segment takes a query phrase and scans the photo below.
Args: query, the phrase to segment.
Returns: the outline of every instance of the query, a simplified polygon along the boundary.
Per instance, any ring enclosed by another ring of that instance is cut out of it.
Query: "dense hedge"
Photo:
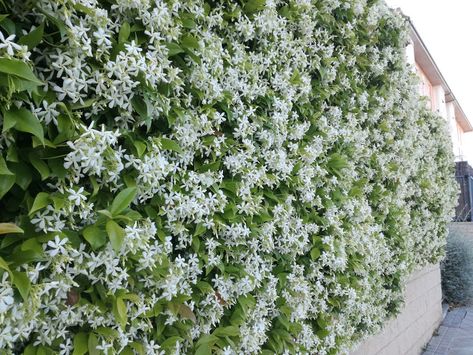
[[[451,149],[442,118],[427,112],[417,93],[415,79],[403,56],[408,34],[404,19],[380,1],[368,0],[221,0],[48,0],[22,1],[4,0],[0,26],[0,104],[3,128],[0,140],[0,221],[13,223],[1,225],[0,264],[0,346],[4,353],[49,354],[80,354],[237,353],[341,353],[373,331],[400,308],[402,281],[417,266],[440,260],[454,196]]]

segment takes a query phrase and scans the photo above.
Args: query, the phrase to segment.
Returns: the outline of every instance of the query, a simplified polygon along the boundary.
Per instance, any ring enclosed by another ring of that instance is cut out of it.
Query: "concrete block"
[[[404,308],[396,319],[390,320],[379,334],[370,337],[355,350],[350,353],[353,355],[419,355],[427,342],[431,339],[432,334],[439,325],[442,318],[440,271],[439,265],[430,265],[413,273],[406,285],[405,297],[406,301]],[[441,341],[437,342],[439,347],[443,345]]]

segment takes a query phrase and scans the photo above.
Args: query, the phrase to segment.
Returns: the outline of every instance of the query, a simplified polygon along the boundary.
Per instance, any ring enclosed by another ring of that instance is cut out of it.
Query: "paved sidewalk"
[[[473,307],[460,307],[452,309],[448,312],[438,330],[429,342],[423,355],[473,355]]]

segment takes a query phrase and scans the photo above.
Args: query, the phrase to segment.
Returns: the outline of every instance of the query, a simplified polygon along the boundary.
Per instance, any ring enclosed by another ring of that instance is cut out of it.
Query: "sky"
[[[433,58],[468,118],[473,124],[473,22],[472,18],[473,10],[473,0],[385,0],[392,8],[400,7],[404,14],[410,17]],[[468,133],[464,138],[466,145],[466,154],[471,165],[473,161],[473,133]]]

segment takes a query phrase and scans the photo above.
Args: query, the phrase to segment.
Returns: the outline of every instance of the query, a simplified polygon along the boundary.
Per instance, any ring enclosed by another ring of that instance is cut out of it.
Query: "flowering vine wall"
[[[455,194],[449,138],[441,118],[428,112],[417,94],[415,76],[403,57],[409,33],[404,19],[379,0],[184,0],[54,0],[0,1],[0,100],[2,131],[0,138],[0,223],[0,299],[0,354],[52,354],[244,354],[343,353],[378,327],[402,305],[402,283],[414,268],[440,260]]]

